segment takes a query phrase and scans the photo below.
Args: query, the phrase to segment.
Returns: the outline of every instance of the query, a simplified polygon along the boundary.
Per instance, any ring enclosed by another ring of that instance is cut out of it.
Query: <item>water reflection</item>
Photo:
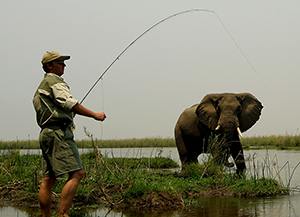
[[[5,216],[10,217],[15,216],[22,217],[26,217],[29,215],[24,211],[22,211],[18,209],[11,207],[1,207],[0,205],[0,216]]]
[[[103,216],[110,217],[190,217],[194,216],[211,217],[211,216],[218,217],[279,217],[300,217],[300,194],[295,195],[261,198],[251,198],[253,199],[231,197],[201,198],[191,204],[187,204],[186,209],[179,210],[175,211],[161,212],[158,211],[149,213],[150,212],[141,212],[138,210],[132,211],[128,210],[123,212],[119,211],[114,211],[106,209],[78,211],[73,212],[73,216],[98,217],[98,216],[103,217]],[[24,211],[9,207],[0,208],[0,216],[11,216],[26,217],[31,216]]]

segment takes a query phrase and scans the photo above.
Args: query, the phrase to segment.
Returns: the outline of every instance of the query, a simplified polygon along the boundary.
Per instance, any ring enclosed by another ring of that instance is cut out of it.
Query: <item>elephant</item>
[[[208,142],[211,135],[219,135],[218,138],[223,138],[224,142],[221,144],[221,148],[224,150],[224,154],[222,154],[220,164],[224,164],[226,166],[234,166],[234,164],[229,164],[228,159],[230,155],[233,157],[236,168],[236,173],[241,174],[245,171],[246,167],[242,146],[240,139],[241,133],[246,131],[254,125],[259,120],[263,106],[259,100],[256,97],[249,93],[212,93],[205,96],[199,104],[196,104],[189,108],[185,109],[179,117],[174,130],[176,144],[182,165],[182,170],[186,169],[187,165],[194,162],[198,162],[198,156],[202,153],[208,153]]]

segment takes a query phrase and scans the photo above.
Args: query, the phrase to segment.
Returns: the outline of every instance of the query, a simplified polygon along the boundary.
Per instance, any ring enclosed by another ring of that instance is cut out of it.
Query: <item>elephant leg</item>
[[[182,165],[182,170],[185,170],[188,164],[194,163],[198,163],[198,158],[199,154],[197,152],[193,151],[187,149],[185,145],[184,148],[180,148],[179,154]],[[183,150],[185,151],[182,151]]]
[[[176,124],[175,131],[175,140],[179,155],[182,166],[182,170],[184,170],[186,167],[188,156],[188,152],[185,145],[183,137],[182,132],[178,126]]]
[[[182,164],[182,170],[186,169],[187,165],[191,163],[197,163],[198,161],[199,151],[195,150],[200,145],[201,147],[201,144],[199,144],[199,139],[195,138],[188,137],[183,135],[181,130],[179,128],[175,128],[175,138],[177,147],[179,154],[180,159]]]
[[[246,168],[245,159],[244,160],[244,155],[241,143],[238,141],[234,142],[231,148],[231,154],[235,162],[237,169],[236,173],[238,174],[242,174]]]

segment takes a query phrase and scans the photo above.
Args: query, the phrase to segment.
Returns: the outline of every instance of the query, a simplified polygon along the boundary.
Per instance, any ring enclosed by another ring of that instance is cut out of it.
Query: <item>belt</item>
[[[46,124],[42,126],[42,129],[47,128],[53,129],[56,130],[60,129],[64,130],[72,125],[71,124],[71,123],[55,122],[47,124]]]

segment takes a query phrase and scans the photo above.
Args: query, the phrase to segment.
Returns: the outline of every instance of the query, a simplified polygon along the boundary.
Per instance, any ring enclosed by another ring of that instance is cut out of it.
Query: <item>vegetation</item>
[[[246,148],[280,148],[278,149],[300,148],[300,136],[298,135],[291,135],[285,134],[287,135],[279,135],[265,136],[261,136],[247,137],[242,139],[241,141],[245,149]]]
[[[293,148],[300,149],[300,135],[290,135],[285,135],[258,136],[241,138],[241,141],[244,149],[251,148],[257,148],[255,149],[264,148],[269,148],[288,149]],[[154,138],[134,138],[130,139],[108,140],[103,140],[95,139],[93,142],[100,148],[111,148],[150,147],[176,147],[174,138],[152,137]],[[39,142],[36,140],[32,140],[27,140],[5,141],[0,141],[0,149],[39,149]],[[87,139],[85,140],[77,140],[76,142],[79,148],[93,148],[93,145],[91,139]]]
[[[146,147],[176,147],[174,138],[167,138],[155,137],[153,138],[139,138],[114,140],[101,140],[95,139],[93,142],[100,148],[122,148],[139,147],[137,148]],[[0,149],[38,149],[40,148],[39,143],[37,140],[17,140],[15,141],[0,141]],[[93,145],[91,139],[87,139],[85,140],[76,140],[76,141],[78,148],[93,148]]]
[[[178,168],[179,166],[170,159],[158,157],[148,158],[106,158],[99,153],[98,148],[92,138],[94,152],[81,155],[86,174],[82,181],[74,200],[74,206],[78,208],[101,206],[109,207],[119,209],[126,209],[130,208],[141,209],[176,209],[185,207],[185,204],[189,204],[196,199],[205,196],[243,196],[250,197],[280,195],[284,195],[289,193],[289,189],[273,179],[266,177],[251,176],[246,178],[246,175],[238,176],[231,172],[224,172],[223,167],[216,163],[214,156],[209,157],[206,161],[201,164],[191,164],[184,172],[164,171],[160,168]],[[0,156],[1,165],[0,170],[1,177],[0,182],[0,199],[6,199],[21,204],[37,205],[38,191],[41,179],[41,156],[29,155],[19,155],[19,151],[10,151],[9,155]],[[66,176],[57,181],[53,189],[53,206],[54,208],[59,204],[60,192],[67,178]]]
[[[185,171],[179,172],[173,169],[180,166],[168,158],[163,158],[159,155],[149,158],[107,158],[101,155],[98,148],[107,147],[175,147],[174,140],[170,139],[155,138],[119,140],[110,140],[104,141],[94,140],[92,135],[84,129],[90,140],[77,141],[80,147],[93,148],[92,152],[81,155],[82,160],[85,167],[85,175],[74,199],[74,205],[73,212],[77,209],[102,206],[119,209],[126,209],[130,208],[139,209],[176,209],[185,207],[196,199],[205,196],[218,196],[257,197],[289,194],[289,188],[279,181],[264,175],[266,171],[250,171],[246,174],[236,175],[231,169],[225,170],[220,163],[220,140],[214,138],[210,142],[211,154],[203,162],[189,165]],[[8,155],[0,155],[0,199],[23,205],[38,206],[38,192],[41,180],[41,162],[42,156],[32,155],[20,155],[18,149],[36,145],[37,141],[16,141],[14,142],[2,142],[0,145],[6,149],[13,147],[17,150],[10,150]],[[59,203],[61,190],[68,177],[58,179],[53,189],[52,206],[55,209]],[[250,147],[259,146],[259,140],[263,141],[265,147],[273,146],[274,143],[267,143],[264,137],[255,137]],[[265,164],[261,170],[272,170],[272,165]],[[290,137],[290,141],[297,147],[296,138]],[[170,170],[161,170],[166,167]],[[280,139],[282,137],[274,137]]]
[[[188,167],[187,171],[183,173],[171,172],[164,172],[160,170],[148,170],[151,168],[159,168],[164,167],[173,168],[179,166],[171,160],[166,158],[138,159],[110,159],[101,157],[99,158],[93,153],[81,155],[85,168],[86,174],[78,190],[74,203],[76,206],[99,205],[121,208],[127,207],[162,208],[176,208],[184,206],[182,199],[189,200],[205,195],[257,196],[265,196],[287,194],[288,190],[276,181],[268,178],[248,179],[232,174],[225,174],[218,167],[207,169],[205,165],[193,164]],[[19,155],[18,152],[10,152],[12,154],[0,157],[1,165],[0,195],[2,199],[5,198],[19,202],[24,202],[37,203],[37,196],[41,178],[40,170],[41,156],[29,155]],[[58,203],[59,195],[67,177],[63,177],[53,188],[54,205]]]

